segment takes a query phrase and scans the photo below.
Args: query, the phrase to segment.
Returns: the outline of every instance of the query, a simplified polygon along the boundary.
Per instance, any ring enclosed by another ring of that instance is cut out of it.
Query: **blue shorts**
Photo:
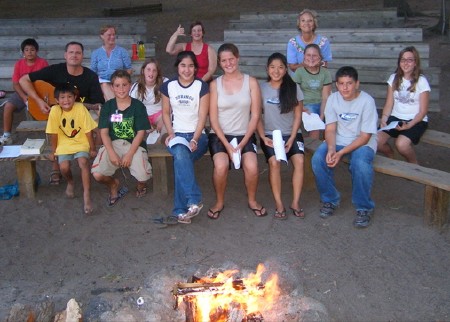
[[[309,110],[312,113],[318,114],[320,117],[320,111],[321,103],[313,103],[309,104],[305,104],[304,107],[305,108]]]
[[[72,161],[75,159],[83,157],[89,159],[90,157],[89,153],[84,151],[83,151],[72,154],[66,154],[58,155],[57,157],[59,165],[60,164],[65,161]]]
[[[17,92],[14,92],[11,97],[8,98],[4,103],[9,102],[14,105],[16,109],[15,108],[14,112],[18,113],[22,111],[22,110],[26,108],[26,105],[19,95],[18,96]]]
[[[286,155],[288,159],[292,156],[296,154],[304,154],[304,141],[303,137],[301,133],[297,133],[296,139],[292,145],[290,149],[286,154]],[[260,139],[260,144],[261,148],[264,153],[267,162],[272,156],[275,156],[275,152],[273,148],[265,145],[264,141]],[[282,135],[283,139],[285,142],[289,139],[290,135]],[[265,136],[271,139],[272,139],[272,135],[267,135]]]

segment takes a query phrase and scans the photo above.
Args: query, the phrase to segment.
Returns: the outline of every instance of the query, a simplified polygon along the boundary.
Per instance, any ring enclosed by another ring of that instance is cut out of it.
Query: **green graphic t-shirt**
[[[99,129],[104,128],[109,128],[109,135],[112,141],[119,139],[125,140],[131,143],[136,135],[137,132],[141,130],[150,130],[150,124],[147,115],[145,105],[137,99],[132,98],[130,106],[122,111],[118,110],[116,99],[112,99],[106,102],[101,109],[98,127]],[[121,114],[121,121],[115,122],[111,122],[113,114]],[[144,139],[140,145],[146,149],[146,143]]]

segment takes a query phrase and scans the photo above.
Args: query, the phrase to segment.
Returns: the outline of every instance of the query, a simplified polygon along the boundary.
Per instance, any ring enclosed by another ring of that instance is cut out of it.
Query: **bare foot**
[[[72,183],[68,183],[66,189],[65,193],[68,199],[69,198],[74,198],[74,184]]]
[[[110,188],[110,198],[116,198],[118,195],[118,193],[120,182],[118,179],[114,178],[114,183]]]
[[[88,200],[84,202],[84,212],[87,216],[88,215],[92,214],[93,210],[92,203],[91,205],[91,200]]]

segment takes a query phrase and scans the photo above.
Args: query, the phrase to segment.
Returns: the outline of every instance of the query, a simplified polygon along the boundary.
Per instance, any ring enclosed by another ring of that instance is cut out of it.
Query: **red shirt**
[[[208,71],[209,64],[208,53],[208,45],[204,42],[203,47],[201,52],[198,56],[197,54],[196,57],[199,67],[196,75],[198,78],[202,78]],[[191,43],[187,43],[186,46],[186,51],[192,51],[191,47]]]
[[[20,78],[24,75],[41,69],[48,66],[48,62],[44,59],[39,57],[37,57],[33,65],[29,66],[24,58],[23,58],[19,60],[15,63],[12,78],[13,83],[18,83]]]

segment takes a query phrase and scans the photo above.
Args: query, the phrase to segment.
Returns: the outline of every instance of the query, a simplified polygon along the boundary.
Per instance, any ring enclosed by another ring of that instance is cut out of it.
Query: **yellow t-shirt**
[[[92,118],[89,112],[82,103],[76,102],[70,111],[65,111],[58,105],[52,106],[49,116],[46,129],[46,133],[51,134],[58,134],[58,140],[55,155],[72,154],[79,152],[89,152],[90,148],[86,133],[90,132],[97,127],[97,123]]]

